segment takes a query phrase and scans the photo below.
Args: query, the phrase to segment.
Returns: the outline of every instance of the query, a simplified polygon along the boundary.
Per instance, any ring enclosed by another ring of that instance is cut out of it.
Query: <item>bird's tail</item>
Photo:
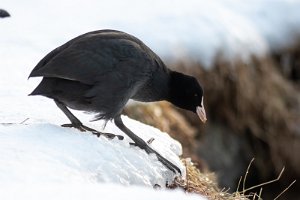
[[[52,79],[47,78],[43,78],[39,85],[27,96],[40,95],[45,95],[51,92],[51,88],[52,88],[53,81],[50,80]]]

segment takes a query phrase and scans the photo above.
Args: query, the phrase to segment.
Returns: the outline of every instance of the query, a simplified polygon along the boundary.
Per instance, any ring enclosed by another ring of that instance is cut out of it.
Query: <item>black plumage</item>
[[[42,59],[32,71],[29,77],[35,77],[42,76],[43,78],[41,82],[30,95],[42,95],[54,99],[57,105],[66,115],[72,123],[70,126],[100,134],[101,133],[85,126],[69,111],[67,107],[78,110],[82,110],[96,113],[95,119],[114,120],[115,124],[134,141],[135,144],[149,153],[155,153],[160,161],[172,171],[181,172],[178,168],[152,149],[141,139],[129,130],[123,123],[120,116],[124,106],[131,99],[144,102],[148,102],[166,100],[181,108],[197,113],[202,121],[206,120],[205,112],[203,102],[203,92],[202,88],[194,77],[188,76],[168,69],[159,57],[148,47],[141,41],[133,36],[123,32],[112,30],[100,30],[87,33],[79,36],[52,51]]]
[[[5,10],[4,9],[0,9],[0,18],[10,17],[10,14]]]

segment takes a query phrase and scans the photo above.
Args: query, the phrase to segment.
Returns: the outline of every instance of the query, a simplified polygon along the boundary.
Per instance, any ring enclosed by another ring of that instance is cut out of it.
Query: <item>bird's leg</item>
[[[150,147],[148,146],[146,142],[136,135],[129,129],[123,124],[122,120],[120,115],[116,117],[115,116],[114,121],[117,127],[130,137],[134,142],[134,144],[142,149],[144,149],[148,154],[152,153],[156,154],[157,157],[159,161],[163,164],[169,169],[175,173],[177,172],[181,174],[181,172],[179,168],[175,165],[166,159],[157,152]]]
[[[98,136],[99,137],[102,135],[110,139],[112,139],[115,137],[116,137],[120,140],[123,140],[124,138],[124,137],[120,135],[116,135],[111,133],[108,133],[100,132],[96,130],[86,126],[81,123],[79,119],[74,116],[63,103],[57,100],[54,100],[56,104],[63,112],[68,118],[71,122],[71,124],[63,124],[62,127],[71,127],[79,129],[81,131],[89,131]]]

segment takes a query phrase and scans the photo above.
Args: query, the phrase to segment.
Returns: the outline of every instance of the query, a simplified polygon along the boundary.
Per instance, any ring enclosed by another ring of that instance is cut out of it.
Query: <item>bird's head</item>
[[[171,72],[171,79],[169,87],[170,87],[169,101],[180,108],[191,111],[197,114],[202,122],[205,123],[207,119],[206,116],[203,99],[203,90],[201,86],[198,82],[196,78],[176,72]]]

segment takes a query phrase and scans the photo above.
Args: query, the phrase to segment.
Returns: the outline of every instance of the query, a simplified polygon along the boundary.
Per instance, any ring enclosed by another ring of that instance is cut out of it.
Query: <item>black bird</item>
[[[10,17],[10,14],[5,10],[4,9],[0,9],[0,18]]]
[[[99,132],[83,125],[66,107],[96,113],[95,120],[114,120],[115,125],[132,139],[135,145],[143,149],[148,153],[155,153],[160,161],[168,168],[174,172],[180,172],[179,168],[164,158],[158,153],[147,145],[147,143],[137,136],[124,125],[120,116],[123,108],[129,99],[145,102],[149,102],[165,100],[170,102],[176,106],[197,113],[202,121],[206,122],[206,116],[203,103],[203,92],[202,88],[195,78],[169,69],[165,65],[159,57],[148,47],[141,41],[135,37],[126,33],[114,30],[98,30],[81,35],[71,40],[47,54],[36,66],[28,77],[43,77],[42,81],[30,95],[40,95],[45,96],[54,100],[56,104],[70,120],[71,124],[62,126],[74,127],[83,131],[86,130],[98,135],[103,134],[109,137],[115,136],[112,134]]]

